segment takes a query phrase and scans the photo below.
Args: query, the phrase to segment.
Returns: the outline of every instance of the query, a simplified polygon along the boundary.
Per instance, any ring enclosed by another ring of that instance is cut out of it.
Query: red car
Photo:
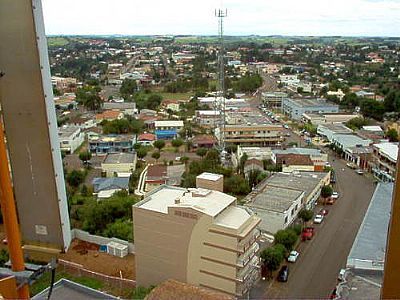
[[[306,227],[305,229],[304,227],[301,237],[302,237],[302,241],[311,240],[313,236],[315,231],[314,228],[315,227]]]

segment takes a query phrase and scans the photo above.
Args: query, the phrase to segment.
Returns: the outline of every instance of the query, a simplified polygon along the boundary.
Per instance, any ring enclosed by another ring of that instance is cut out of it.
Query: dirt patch
[[[114,256],[98,251],[99,247],[98,245],[73,239],[69,250],[67,253],[61,254],[59,258],[67,261],[76,263],[81,265],[85,268],[90,270],[111,276],[120,277],[120,272],[122,272],[122,278],[135,279],[135,255],[130,254],[123,258]]]

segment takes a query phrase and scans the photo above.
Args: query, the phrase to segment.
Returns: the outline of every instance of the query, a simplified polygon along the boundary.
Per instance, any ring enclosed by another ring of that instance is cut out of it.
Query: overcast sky
[[[214,16],[214,9],[222,6],[228,9],[228,16],[225,20],[225,34],[230,35],[335,35],[358,36],[400,36],[400,0],[264,0],[226,0],[222,2],[218,0],[119,0],[42,0],[47,34],[125,34],[137,35],[180,34],[217,35],[217,20]]]

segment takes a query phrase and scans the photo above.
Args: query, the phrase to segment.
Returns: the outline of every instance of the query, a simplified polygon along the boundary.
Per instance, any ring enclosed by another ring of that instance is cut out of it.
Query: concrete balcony
[[[245,267],[251,260],[255,256],[256,256],[259,250],[259,246],[258,243],[254,242],[253,244],[246,252],[239,256],[238,260],[237,261],[237,265],[240,267]]]

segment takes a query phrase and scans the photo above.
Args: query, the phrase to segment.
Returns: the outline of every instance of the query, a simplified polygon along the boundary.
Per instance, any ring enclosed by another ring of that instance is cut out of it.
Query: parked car
[[[319,214],[317,214],[314,219],[314,223],[317,224],[321,224],[324,218],[324,216]]]
[[[311,240],[314,235],[315,232],[314,227],[307,227],[303,229],[302,234],[302,241]]]
[[[345,269],[341,269],[338,275],[338,280],[343,281],[345,279],[345,275],[347,270]]]
[[[325,216],[329,213],[329,210],[325,209],[321,209],[319,213],[320,215]]]
[[[357,165],[353,163],[350,162],[346,164],[346,166],[352,169],[356,169],[357,167]]]
[[[357,174],[362,175],[364,174],[363,170],[359,169],[357,169],[356,172]]]
[[[283,265],[285,266],[282,266],[278,274],[278,278],[277,276],[278,281],[283,282],[287,282],[289,273],[289,269],[287,265]]]
[[[286,124],[285,124],[282,126],[286,129],[289,129],[289,126]]]
[[[335,172],[331,171],[330,180],[331,183],[336,183],[336,177]]]
[[[337,192],[333,192],[331,196],[331,198],[335,199],[335,200],[339,198],[339,193]]]
[[[288,262],[294,262],[292,263],[296,262],[299,256],[299,252],[298,252],[294,250],[292,251],[291,251],[287,259]]]

